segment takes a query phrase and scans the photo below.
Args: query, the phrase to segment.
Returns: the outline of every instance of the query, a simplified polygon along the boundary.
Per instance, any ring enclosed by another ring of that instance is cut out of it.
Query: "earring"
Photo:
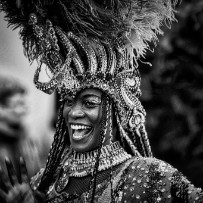
[[[121,124],[117,113],[116,112],[116,117],[118,125],[119,126],[120,136],[124,138],[128,144],[131,149],[131,150],[135,156],[141,156],[137,149],[137,148],[133,143],[131,139],[129,137],[127,133],[123,128]]]
[[[136,131],[136,132],[138,135],[139,137],[139,130],[141,126],[145,123],[145,116],[135,108],[134,107],[133,112],[131,118],[129,120],[129,124],[131,131]]]

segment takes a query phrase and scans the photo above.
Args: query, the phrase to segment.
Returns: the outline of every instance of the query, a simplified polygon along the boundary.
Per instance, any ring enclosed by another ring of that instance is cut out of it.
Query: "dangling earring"
[[[136,132],[139,136],[139,130],[140,126],[144,124],[145,122],[145,116],[135,108],[134,107],[133,112],[131,118],[129,120],[129,124],[131,131],[136,131]]]
[[[146,130],[145,129],[145,124],[144,126],[145,120],[145,116],[135,108],[134,107],[132,115],[129,121],[129,124],[131,132],[135,132],[137,136],[138,138],[142,149],[141,149],[143,153],[143,156],[151,157],[152,155],[151,148],[149,142],[149,141]]]
[[[135,156],[141,156],[137,149],[137,148],[133,143],[123,128],[120,122],[117,111],[116,113],[116,117],[120,133],[120,136],[124,138],[128,144],[131,149],[131,150]]]

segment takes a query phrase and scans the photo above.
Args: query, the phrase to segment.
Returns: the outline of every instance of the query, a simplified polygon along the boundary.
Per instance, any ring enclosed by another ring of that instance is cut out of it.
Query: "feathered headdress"
[[[38,40],[34,34],[33,36],[33,30],[32,26],[29,22],[31,13],[35,13],[38,17],[39,23],[44,24],[48,18],[54,26],[61,27],[64,32],[73,32],[74,34],[88,37],[92,36],[97,37],[102,40],[106,38],[112,41],[122,41],[128,49],[134,49],[135,57],[138,58],[145,54],[145,50],[149,48],[148,42],[153,41],[155,44],[157,40],[157,34],[162,34],[160,27],[164,22],[170,25],[170,22],[174,20],[173,8],[178,0],[96,0],[35,0],[19,0],[15,1],[9,0],[1,0],[1,10],[6,12],[6,18],[11,26],[15,28],[20,27],[20,33],[26,53],[30,60],[35,60],[39,53]]]
[[[138,71],[136,68],[137,61],[140,57],[145,55],[146,50],[150,48],[149,42],[156,43],[158,34],[162,34],[161,26],[163,22],[170,24],[174,19],[174,6],[178,0],[93,0],[24,0],[0,0],[2,10],[6,12],[6,18],[11,26],[15,28],[20,28],[20,34],[26,54],[30,61],[37,60],[41,64],[46,64],[53,74],[51,81],[47,83],[42,83],[38,81],[41,65],[37,69],[34,78],[36,87],[47,93],[51,93],[57,88],[60,93],[76,93],[77,91],[87,87],[96,87],[104,91],[113,98],[118,107],[123,126],[135,126],[135,119],[131,119],[132,114],[141,113],[140,117],[143,123],[143,118],[145,112],[138,99],[140,92],[140,79]]]

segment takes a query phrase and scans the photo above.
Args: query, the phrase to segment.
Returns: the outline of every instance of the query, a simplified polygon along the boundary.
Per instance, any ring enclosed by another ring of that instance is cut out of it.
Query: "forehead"
[[[94,88],[87,88],[89,89],[85,89],[77,93],[76,98],[81,97],[90,96],[94,96],[101,97],[102,95],[102,91],[98,89]]]

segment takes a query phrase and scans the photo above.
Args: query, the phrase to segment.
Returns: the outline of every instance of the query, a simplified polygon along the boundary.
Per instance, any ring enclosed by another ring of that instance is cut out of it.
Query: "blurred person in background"
[[[18,171],[18,167],[19,157],[23,156],[28,164],[27,167],[30,176],[33,176],[45,163],[50,145],[50,139],[47,138],[52,136],[50,135],[42,135],[40,140],[36,140],[33,133],[31,134],[28,123],[27,123],[26,119],[29,113],[29,109],[28,96],[26,88],[20,81],[10,76],[1,76],[0,79],[0,162],[4,169],[5,167],[4,159],[7,157],[13,161],[16,170]],[[51,134],[51,130],[47,133]]]
[[[27,114],[27,109],[28,111],[26,100],[26,96],[27,92],[24,86],[16,80],[11,77],[11,78],[5,76],[5,77],[0,76],[0,160],[1,166],[4,166],[4,160],[6,156],[13,161],[14,165],[19,161],[20,151],[20,144],[22,140],[26,138],[26,130],[24,122],[24,119]]]
[[[24,123],[24,118],[27,113],[26,95],[27,93],[25,88],[23,85],[13,78],[8,76],[3,76],[5,77],[0,76],[0,163],[1,167],[6,168],[5,163],[5,157],[8,157],[8,159],[12,160],[15,169],[19,176],[19,167],[18,165],[22,147],[21,143],[26,137],[26,131]],[[0,202],[4,202],[4,200],[0,198]],[[0,184],[1,186],[1,181]]]
[[[40,168],[44,166],[46,159],[49,147],[49,143],[42,137],[38,143],[30,133],[29,127],[27,124],[26,119],[29,113],[28,94],[25,86],[18,80],[12,77],[13,76],[0,76],[0,165],[5,171],[6,167],[5,162],[5,157],[11,160],[18,175],[20,174],[19,167],[19,157],[23,156],[26,160],[29,176],[33,176]],[[3,201],[0,196],[0,202],[2,203]]]

